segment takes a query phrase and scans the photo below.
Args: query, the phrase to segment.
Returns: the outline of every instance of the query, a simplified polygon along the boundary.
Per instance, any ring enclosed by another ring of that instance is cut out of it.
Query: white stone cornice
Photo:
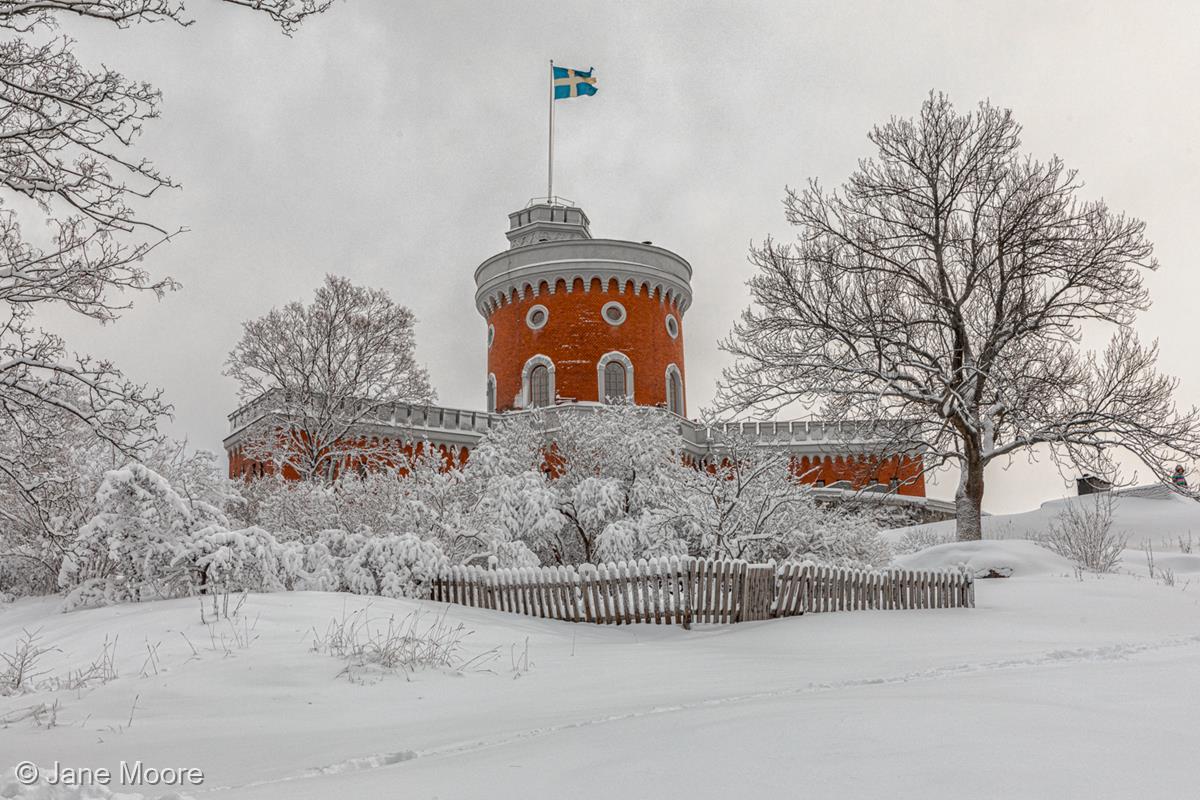
[[[692,267],[680,256],[662,248],[635,242],[591,239],[546,242],[501,252],[483,262],[475,272],[477,309],[486,318],[497,308],[506,303],[540,294],[543,281],[551,292],[555,291],[559,280],[564,281],[568,291],[573,291],[575,279],[581,280],[585,291],[591,291],[592,280],[599,279],[605,292],[610,281],[617,279],[620,293],[632,282],[636,296],[645,292],[678,306],[681,315],[690,305],[692,298],[690,283]]]

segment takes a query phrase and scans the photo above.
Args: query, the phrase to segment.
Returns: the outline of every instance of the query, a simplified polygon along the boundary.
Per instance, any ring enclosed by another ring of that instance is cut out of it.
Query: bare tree
[[[143,125],[159,115],[160,92],[106,67],[91,70],[76,59],[71,40],[54,36],[60,15],[87,17],[123,27],[133,22],[167,20],[190,25],[179,0],[24,0],[0,3],[0,25],[15,37],[0,43],[0,498],[7,498],[0,517],[13,525],[18,516],[45,534],[57,530],[65,516],[52,508],[72,487],[56,465],[85,448],[89,437],[102,452],[125,458],[136,456],[157,439],[157,421],[169,411],[159,392],[127,379],[112,363],[70,353],[62,338],[33,326],[33,312],[39,306],[56,305],[104,322],[113,321],[129,304],[127,292],[148,292],[159,296],[178,287],[171,278],[153,278],[142,266],[145,256],[179,232],[140,217],[135,206],[176,183],[134,152]],[[331,2],[308,0],[225,0],[267,14],[288,34],[307,16],[325,10]]]
[[[415,362],[413,316],[410,310],[393,302],[385,291],[354,286],[345,278],[329,275],[308,306],[295,301],[243,326],[243,336],[228,358],[226,373],[240,382],[240,396],[245,403],[262,398],[265,414],[252,432],[243,452],[252,459],[289,466],[305,479],[332,478],[339,464],[395,463],[395,443],[361,435],[363,426],[377,416],[381,408],[396,403],[430,403],[435,397],[425,370]]]
[[[1077,175],[1056,156],[1044,164],[1020,153],[1020,127],[1008,111],[983,102],[974,113],[959,114],[944,95],[931,94],[916,119],[893,119],[868,134],[878,156],[864,160],[841,189],[829,193],[814,181],[804,191],[787,191],[787,219],[800,230],[794,246],[768,241],[750,254],[759,271],[749,282],[754,302],[723,346],[738,358],[724,376],[721,401],[732,409],[773,408],[795,401],[823,402],[822,412],[841,421],[880,420],[894,450],[923,451],[927,470],[951,463],[962,471],[956,499],[959,539],[978,539],[986,464],[1025,448],[1046,445],[1059,463],[1109,477],[1115,473],[1114,453],[1127,450],[1165,480],[1174,459],[1200,456],[1197,410],[1179,412],[1171,399],[1177,382],[1156,372],[1156,345],[1142,346],[1130,328],[1137,313],[1150,305],[1141,272],[1157,267],[1141,221],[1110,211],[1103,201],[1082,200]],[[1084,323],[1112,328],[1112,341],[1100,355],[1081,351],[1080,338]]]
[[[83,423],[94,437],[133,454],[154,438],[157,419],[168,411],[159,394],[127,380],[112,364],[82,356],[70,357],[61,338],[32,326],[32,309],[41,304],[62,304],[85,316],[104,321],[115,319],[124,304],[112,296],[124,290],[147,290],[160,295],[176,286],[170,279],[153,280],[140,265],[142,258],[168,235],[162,228],[136,220],[128,200],[148,197],[172,182],[151,166],[124,155],[143,123],[157,114],[158,93],[108,70],[89,72],[78,63],[64,40],[36,46],[19,39],[0,43],[0,185],[14,202],[0,208],[0,427],[10,430],[16,446],[0,451],[0,474],[13,483],[13,492],[35,510],[52,494],[54,448],[64,446],[66,430],[79,431],[62,417],[68,415]],[[49,220],[52,236],[41,246],[25,237],[15,206],[23,203]]]
[[[125,27],[134,22],[157,22],[167,20],[186,26],[193,23],[193,19],[185,14],[183,0],[0,0],[0,27],[7,27],[24,33],[42,25],[53,27],[58,14],[90,18],[109,22],[119,27]],[[220,0],[223,2],[261,12],[280,25],[284,33],[290,35],[306,17],[324,12],[333,5],[334,0]]]

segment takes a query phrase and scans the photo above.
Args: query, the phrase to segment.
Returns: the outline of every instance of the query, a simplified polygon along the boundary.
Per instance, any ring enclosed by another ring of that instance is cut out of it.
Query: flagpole
[[[553,168],[554,146],[554,107],[555,99],[554,70],[553,60],[551,58],[550,62],[551,72],[550,70],[549,114],[549,129],[548,178],[548,184],[547,197],[548,203],[553,203]]]

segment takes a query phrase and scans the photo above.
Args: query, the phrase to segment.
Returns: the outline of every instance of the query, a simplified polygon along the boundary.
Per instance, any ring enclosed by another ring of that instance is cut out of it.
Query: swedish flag
[[[582,96],[593,95],[597,92],[596,79],[592,77],[593,67],[586,71],[570,69],[556,66],[552,66],[553,75],[554,95],[554,100]]]

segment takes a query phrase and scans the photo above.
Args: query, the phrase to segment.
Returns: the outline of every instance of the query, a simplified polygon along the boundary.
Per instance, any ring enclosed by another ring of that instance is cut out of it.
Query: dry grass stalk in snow
[[[400,619],[390,614],[385,621],[370,617],[371,605],[330,620],[323,635],[314,629],[312,650],[346,660],[348,666],[341,672],[352,680],[362,680],[364,673],[376,668],[386,671],[400,670],[408,677],[417,670],[425,668],[445,669],[462,672],[478,668],[499,656],[495,648],[468,659],[463,653],[463,642],[472,632],[461,623],[454,625],[447,622],[445,613],[434,615],[431,622],[424,622],[430,614],[415,611]]]
[[[55,648],[43,647],[40,643],[40,630],[31,631],[25,628],[11,652],[0,652],[0,696],[18,695],[34,690],[36,684],[49,672],[39,667],[39,662],[45,654],[53,652]]]
[[[1041,543],[1084,568],[1098,572],[1110,572],[1114,570],[1127,546],[1129,536],[1127,532],[1113,530],[1114,499],[1110,493],[1097,493],[1093,503],[1080,502],[1067,504],[1042,538]]]

